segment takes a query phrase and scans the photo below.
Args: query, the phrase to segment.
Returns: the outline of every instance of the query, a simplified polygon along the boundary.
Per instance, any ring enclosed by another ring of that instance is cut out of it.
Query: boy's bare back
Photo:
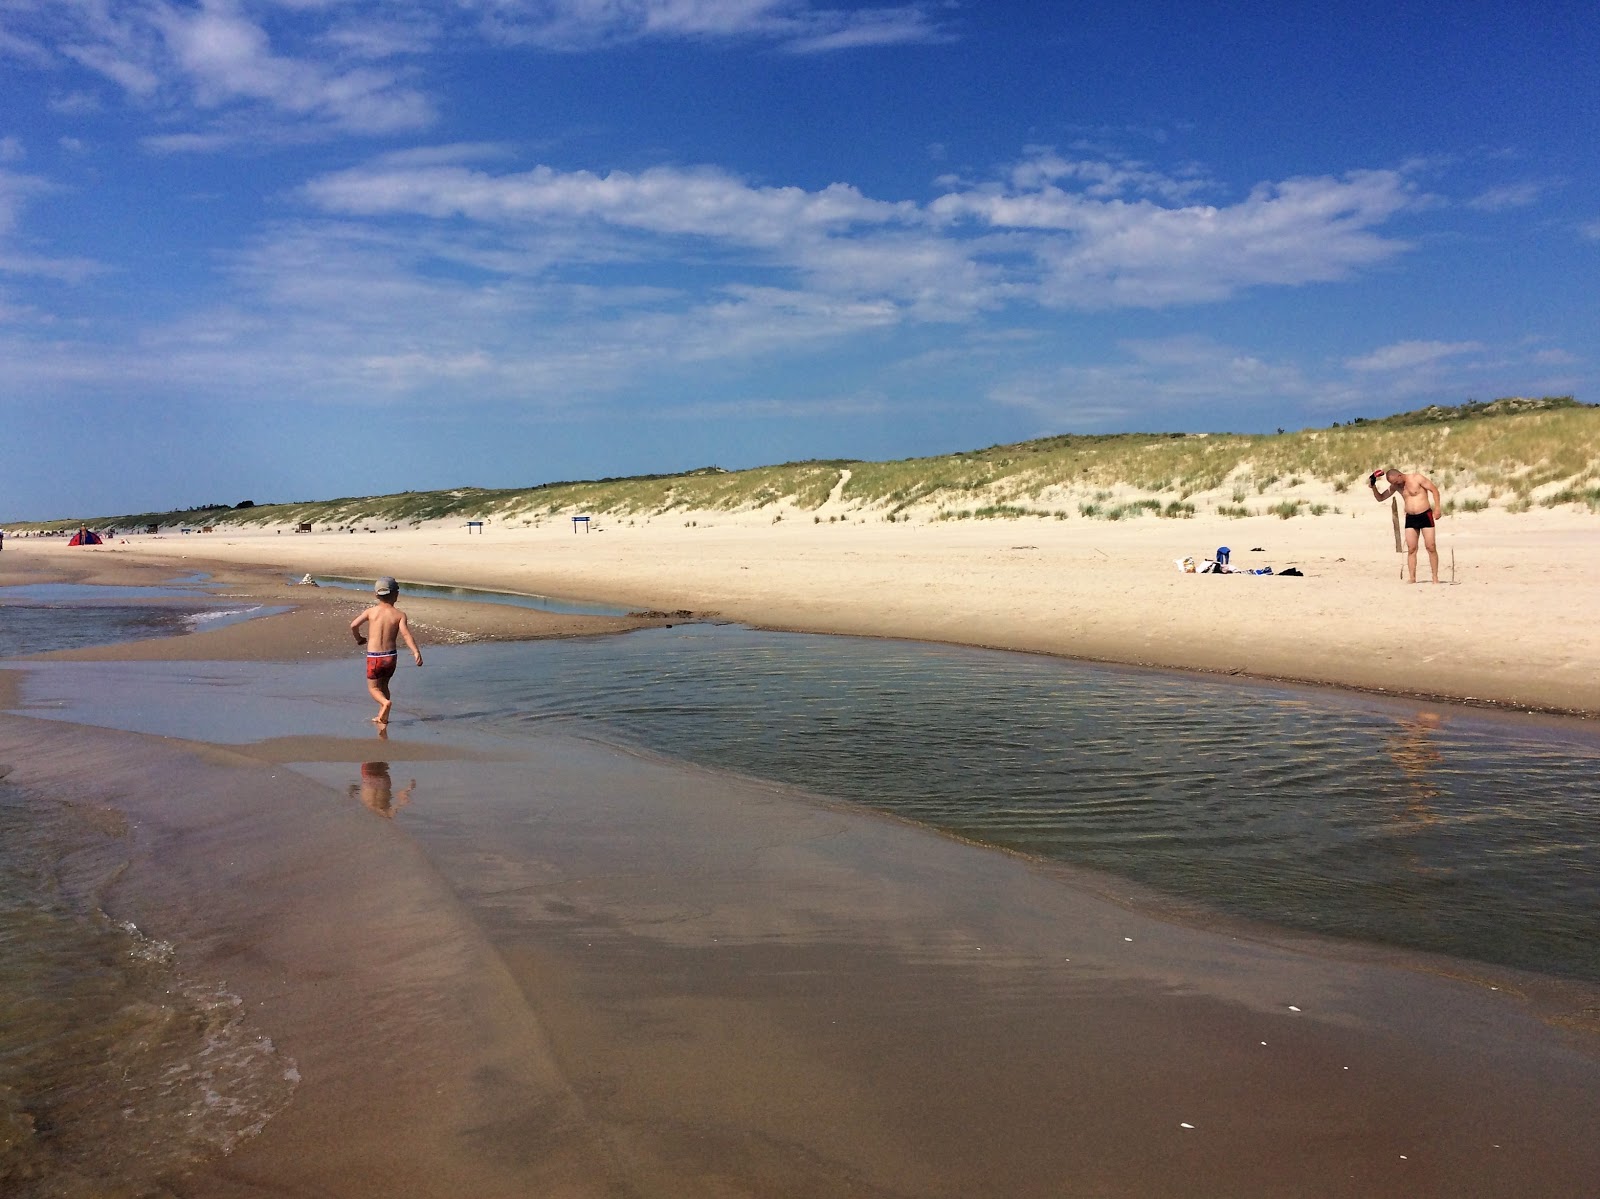
[[[408,646],[415,653],[415,646],[409,634],[409,628],[405,613],[392,603],[379,602],[366,609],[356,621],[356,626],[364,622],[367,626],[366,645],[369,652],[389,652],[395,650],[400,639],[403,634]]]
[[[387,585],[390,590],[378,592],[378,601],[355,618],[349,626],[353,636],[358,642],[363,640],[362,625],[366,626],[365,638],[367,653],[372,654],[391,654],[396,652],[398,642],[402,641],[413,655],[417,666],[423,665],[423,658],[413,636],[405,613],[396,606],[395,600],[398,590],[392,579],[386,578],[379,582]]]

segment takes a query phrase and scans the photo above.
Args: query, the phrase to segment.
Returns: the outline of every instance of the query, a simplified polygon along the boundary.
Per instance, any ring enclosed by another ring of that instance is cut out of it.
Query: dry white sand
[[[1439,527],[1442,586],[1428,586],[1425,554],[1416,587],[1402,581],[1388,506],[1346,493],[1339,516],[1229,519],[1038,520],[888,522],[876,513],[830,509],[818,524],[809,513],[689,513],[651,519],[597,517],[586,534],[560,516],[535,526],[489,524],[481,534],[455,523],[394,531],[302,534],[276,530],[163,536],[133,535],[102,548],[70,549],[57,541],[12,540],[5,554],[43,554],[65,564],[116,555],[271,565],[288,574],[327,572],[504,589],[617,602],[637,608],[708,611],[751,624],[811,631],[935,640],[1121,662],[1200,669],[1588,713],[1600,713],[1600,627],[1584,613],[1600,589],[1600,518],[1576,509],[1447,516]],[[1235,566],[1299,567],[1306,577],[1184,575],[1173,560],[1208,556],[1226,544]]]

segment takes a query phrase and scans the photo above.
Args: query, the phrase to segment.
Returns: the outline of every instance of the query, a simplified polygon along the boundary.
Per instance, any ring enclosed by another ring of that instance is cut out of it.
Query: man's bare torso
[[[1398,489],[1402,497],[1404,508],[1407,514],[1420,514],[1431,510],[1432,503],[1431,496],[1424,486],[1425,476],[1418,474],[1405,474],[1403,483]]]

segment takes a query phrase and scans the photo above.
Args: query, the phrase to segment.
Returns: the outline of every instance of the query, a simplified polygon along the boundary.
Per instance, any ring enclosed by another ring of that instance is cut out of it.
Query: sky
[[[1450,3],[930,0],[0,0],[0,520],[73,518],[219,503],[291,501],[465,486],[489,487],[823,458],[901,459],[1070,432],[1275,430],[1508,395],[1600,395],[1600,12],[1590,0]]]

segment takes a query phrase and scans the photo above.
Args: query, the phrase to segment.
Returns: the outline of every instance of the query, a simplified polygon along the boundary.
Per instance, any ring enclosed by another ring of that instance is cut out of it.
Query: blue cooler
[[[1230,547],[1223,546],[1217,549],[1215,560],[1222,565],[1229,565]]]

